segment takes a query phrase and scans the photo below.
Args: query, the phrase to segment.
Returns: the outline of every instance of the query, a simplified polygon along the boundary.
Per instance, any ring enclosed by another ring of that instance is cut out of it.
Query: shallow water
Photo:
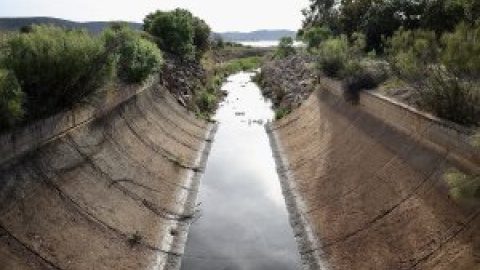
[[[262,97],[259,89],[251,80],[252,73],[240,73],[230,77],[223,87],[229,94],[218,110],[215,119],[220,123],[202,182],[198,200],[202,215],[191,226],[181,270],[286,270],[299,269],[300,261],[296,243],[288,220],[288,216],[268,138],[264,126],[267,121],[271,121],[274,116],[270,102]]]

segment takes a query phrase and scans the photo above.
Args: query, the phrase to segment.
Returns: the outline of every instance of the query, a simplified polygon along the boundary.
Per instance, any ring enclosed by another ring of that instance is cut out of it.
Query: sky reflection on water
[[[220,122],[201,187],[198,201],[201,205],[202,215],[191,227],[181,270],[287,270],[300,269],[299,256],[292,230],[288,222],[288,217],[268,139],[263,124],[272,119],[274,114],[271,108],[271,103],[263,98],[258,88],[251,80],[252,73],[240,73],[230,77],[223,89],[230,93],[217,112],[215,119]]]

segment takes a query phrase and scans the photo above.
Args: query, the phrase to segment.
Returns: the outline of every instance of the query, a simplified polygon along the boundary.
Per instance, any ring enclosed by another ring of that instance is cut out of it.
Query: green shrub
[[[201,58],[210,48],[210,40],[211,30],[209,26],[204,21],[199,18],[195,17],[193,17],[193,22],[194,34],[193,43],[195,47],[195,53],[196,59],[201,59]]]
[[[312,26],[303,31],[303,32],[300,37],[301,38],[303,42],[305,42],[307,46],[307,50],[311,51],[316,48],[318,48],[320,44],[324,41],[328,40],[332,35],[332,33],[330,29],[324,26],[320,27],[318,27]]]
[[[73,105],[104,84],[111,74],[113,61],[101,38],[93,37],[83,31],[73,30],[66,30],[53,26],[33,26],[31,32],[24,34],[12,34],[1,47],[3,56],[0,65],[14,72],[27,98],[26,109],[29,118],[36,118],[45,116]]]
[[[157,11],[148,15],[144,20],[144,30],[152,35],[160,49],[164,51],[180,57],[181,58],[191,60],[195,58],[200,59],[203,54],[209,49],[209,40],[211,31],[208,25],[202,20],[193,16],[189,11],[178,8],[173,11],[166,12],[164,11]]]
[[[359,62],[355,61],[349,61],[345,69],[344,74],[343,86],[344,92],[344,96],[345,100],[353,103],[357,103],[359,98],[359,91],[367,89],[372,89],[378,86],[380,82],[376,80],[372,73],[367,69]]]
[[[176,9],[176,10],[169,12],[158,11],[152,14],[148,15],[144,22],[145,30],[150,33],[154,37],[159,48],[162,50],[186,59],[193,59],[195,56],[195,46],[193,45],[195,32],[193,26],[191,13],[186,10],[180,9]]]
[[[282,37],[279,42],[278,46],[275,53],[275,56],[281,58],[285,58],[296,53],[296,51],[294,47],[294,42],[292,38],[290,37]]]
[[[291,109],[286,107],[281,106],[275,109],[275,120],[278,120],[283,118],[288,115],[291,111]]]
[[[450,189],[450,193],[454,198],[459,199],[472,199],[476,198],[476,199],[480,198],[480,176],[467,175],[457,170],[452,170],[447,172],[445,176],[448,185]]]
[[[343,37],[329,39],[323,42],[317,51],[317,62],[320,69],[328,76],[332,77],[336,77],[340,76],[341,71],[345,68],[345,63],[349,60],[348,43],[346,37],[342,36]]]
[[[471,83],[460,80],[459,78],[442,71],[429,74],[425,86],[417,91],[419,95],[418,105],[422,108],[433,113],[442,118],[447,119],[466,126],[474,126],[479,124],[480,118],[480,90],[478,84]]]
[[[0,130],[4,130],[12,127],[20,121],[24,115],[23,107],[24,95],[16,78],[13,73],[4,69],[0,69]]]
[[[458,25],[454,33],[445,33],[442,38],[442,43],[444,47],[441,59],[447,69],[458,76],[480,77],[480,22],[476,27],[470,28],[463,23]]]
[[[124,81],[128,83],[138,83],[143,81],[150,75],[160,67],[163,62],[162,56],[160,51],[156,45],[142,38],[138,38],[121,46],[120,51],[118,66],[119,67],[118,72],[119,77]]]
[[[201,112],[208,115],[209,114],[214,112],[218,103],[218,96],[205,90],[203,90],[203,91],[199,93],[198,100],[196,103],[198,105],[200,112]]]
[[[159,68],[163,61],[161,52],[155,44],[143,38],[141,34],[126,27],[113,27],[104,31],[104,36],[107,47],[112,48],[111,51],[117,55],[117,70],[119,78],[126,83],[139,83],[145,80],[150,75]]]
[[[358,56],[362,56],[365,54],[365,50],[367,46],[365,34],[357,32],[354,32],[351,37],[351,42],[350,49],[351,53]]]
[[[434,32],[421,30],[407,31],[400,29],[399,31],[395,32],[391,39],[387,40],[387,50],[388,58],[392,68],[399,76],[412,81],[417,81],[422,79],[426,74],[428,65],[437,62],[439,51],[439,46]]]

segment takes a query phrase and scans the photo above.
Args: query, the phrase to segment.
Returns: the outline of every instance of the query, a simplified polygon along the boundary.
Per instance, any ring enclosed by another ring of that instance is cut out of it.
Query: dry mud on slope
[[[453,166],[478,173],[479,167],[478,150],[462,149],[455,132],[435,121],[371,94],[362,93],[359,105],[347,104],[338,93],[338,85],[330,84],[314,92],[308,100],[288,117],[270,126],[272,144],[276,146],[277,163],[283,179],[284,189],[290,209],[292,222],[297,235],[303,235],[301,250],[304,259],[311,265],[309,269],[339,269],[343,270],[362,269],[394,270],[399,269],[431,269],[452,270],[480,269],[480,208],[463,206],[451,199],[443,180],[443,173]]]
[[[4,164],[0,168],[0,270],[47,269],[176,269],[185,239],[185,232],[194,210],[194,199],[201,169],[205,162],[211,140],[206,134],[213,135],[213,127],[189,114],[179,106],[169,93],[156,83],[97,119],[76,127],[27,155]]]

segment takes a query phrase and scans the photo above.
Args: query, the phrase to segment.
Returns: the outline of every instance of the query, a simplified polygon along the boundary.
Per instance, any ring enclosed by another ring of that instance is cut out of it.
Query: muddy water
[[[258,88],[251,80],[252,73],[240,73],[230,77],[223,89],[228,91],[228,96],[219,109],[215,117],[220,124],[208,162],[198,200],[202,215],[191,226],[181,270],[283,270],[300,269],[299,256],[292,230],[288,221],[288,216],[268,138],[263,125],[272,119],[274,114],[271,108],[271,103],[263,98]]]

